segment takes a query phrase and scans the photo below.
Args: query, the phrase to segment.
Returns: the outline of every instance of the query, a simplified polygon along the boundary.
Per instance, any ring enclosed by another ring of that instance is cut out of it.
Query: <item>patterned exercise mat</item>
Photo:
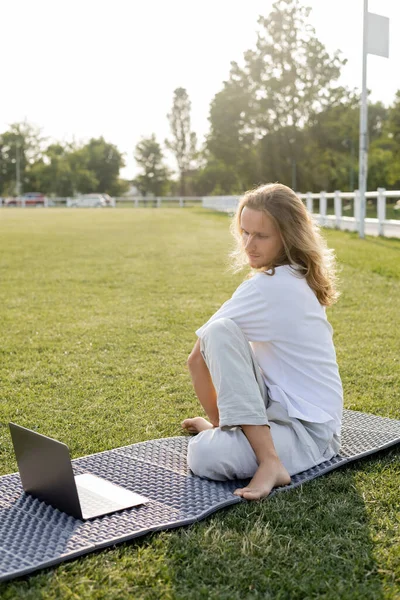
[[[245,485],[249,480],[221,482],[205,480],[191,474],[187,468],[186,455],[189,437],[174,437],[143,442],[73,460],[74,474],[92,473],[150,498],[150,503],[84,522],[67,515],[24,493],[21,486],[19,474],[13,474],[0,477],[0,581],[11,579],[117,543],[126,541],[153,531],[166,529],[189,524],[202,519],[221,508],[245,501],[231,493],[238,487]],[[400,421],[346,410],[343,420],[341,453],[333,459],[293,477],[290,485],[274,490],[269,497],[281,491],[289,490],[347,463],[389,447],[400,442]]]

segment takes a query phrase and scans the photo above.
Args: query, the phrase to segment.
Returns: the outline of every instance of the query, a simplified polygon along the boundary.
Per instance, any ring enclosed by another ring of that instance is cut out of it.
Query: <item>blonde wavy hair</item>
[[[272,264],[252,270],[246,278],[252,277],[257,272],[262,272],[270,276],[275,275],[275,268],[284,265],[292,265],[300,277],[305,277],[308,284],[315,293],[321,305],[329,307],[336,302],[340,294],[336,288],[338,279],[336,259],[334,250],[328,248],[325,238],[321,234],[319,225],[305,207],[302,201],[293,190],[286,186],[278,183],[274,183],[259,186],[246,192],[240,201],[230,225],[230,230],[236,241],[235,248],[229,255],[232,271],[237,272],[249,265],[242,240],[241,215],[244,207],[263,212],[271,218],[281,237],[283,248],[282,252],[274,259]]]

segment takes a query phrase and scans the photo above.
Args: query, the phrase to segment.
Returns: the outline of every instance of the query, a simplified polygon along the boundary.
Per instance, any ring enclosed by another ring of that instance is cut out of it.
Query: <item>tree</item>
[[[139,166],[143,169],[143,172],[136,177],[133,182],[139,190],[142,196],[147,196],[148,192],[156,196],[160,196],[164,195],[167,189],[168,185],[169,170],[163,163],[163,155],[160,145],[156,140],[155,133],[149,138],[144,138],[136,145],[134,157]]]
[[[44,141],[40,129],[24,121],[24,122],[12,124],[6,132],[0,134],[0,194],[5,195],[12,195],[30,190],[26,189],[29,183],[29,172],[31,165],[41,158]],[[16,184],[16,168],[17,158],[19,163],[20,177],[20,188],[17,193]]]
[[[389,110],[389,115],[388,122],[390,133],[396,145],[398,151],[400,152],[400,90],[398,90],[395,96],[395,100],[393,104]]]
[[[291,169],[291,184],[293,188],[297,187],[296,165],[301,155],[299,140],[300,131],[314,115],[326,107],[340,104],[346,94],[344,89],[334,84],[340,75],[340,69],[347,62],[341,58],[338,50],[331,58],[324,46],[315,36],[315,29],[307,22],[311,9],[300,4],[299,0],[277,0],[268,18],[260,17],[258,23],[263,27],[259,34],[255,51],[250,50],[245,55],[245,64],[242,77],[249,82],[252,95],[255,99],[249,109],[249,119],[254,125],[258,135],[280,132]]]
[[[165,145],[174,155],[177,161],[180,179],[180,195],[185,196],[185,181],[186,173],[191,170],[192,163],[197,157],[196,147],[197,143],[197,138],[195,133],[191,131],[190,117],[191,105],[187,92],[184,88],[177,88],[174,92],[173,105],[172,112],[167,115],[170,123],[171,131],[173,136],[172,140],[165,139]]]
[[[301,190],[316,189],[354,191],[358,186],[358,151],[360,100],[356,94],[350,94],[340,104],[331,106],[316,114],[303,130],[302,155],[299,161],[301,177]],[[375,189],[386,178],[387,168],[383,163],[390,157],[390,149],[385,141],[385,130],[388,117],[388,110],[381,102],[369,104],[368,115],[369,151],[368,188]]]
[[[92,139],[84,145],[52,143],[45,148],[43,139],[39,129],[25,122],[13,124],[8,131],[0,135],[0,193],[4,195],[16,193],[16,165],[18,152],[21,177],[20,194],[24,191],[37,191],[56,196],[71,196],[77,193],[87,193],[96,192],[117,195],[126,190],[126,183],[119,179],[119,169],[125,165],[122,155],[115,145],[106,142],[104,138]]]
[[[311,9],[301,5],[299,0],[278,0],[274,3],[272,11],[268,17],[259,16],[258,22],[261,27],[255,49],[244,52],[244,66],[240,67],[236,62],[232,62],[229,81],[224,83],[224,89],[215,98],[210,111],[211,130],[209,140],[209,150],[220,159],[221,148],[229,141],[231,147],[229,151],[233,159],[229,164],[243,170],[243,156],[253,152],[255,146],[259,148],[258,141],[266,136],[273,136],[274,143],[279,145],[280,163],[285,160],[287,165],[279,164],[278,172],[284,175],[284,182],[296,187],[297,164],[301,156],[302,149],[299,143],[302,129],[316,114],[328,106],[340,104],[348,92],[333,83],[339,78],[341,66],[345,64],[338,51],[331,58],[323,45],[315,36],[315,30],[306,22]],[[254,184],[260,179],[265,180],[266,171],[264,161],[252,160],[253,170],[251,174]],[[269,164],[266,172],[271,173]],[[244,154],[240,146],[244,146]],[[227,135],[221,135],[226,130]]]
[[[211,172],[216,173],[215,164],[222,164],[226,165],[226,170],[236,172],[234,179],[230,178],[233,188],[239,187],[242,192],[256,183],[261,177],[254,130],[250,128],[246,120],[246,112],[251,101],[249,90],[243,85],[233,80],[224,83],[224,89],[216,94],[211,104],[209,119],[211,127],[207,137],[206,146],[211,166]],[[226,176],[223,183],[221,180],[221,187],[228,193]]]
[[[59,143],[52,143],[46,149],[40,159],[33,164],[30,169],[28,174],[29,180],[29,189],[32,191],[40,191],[49,195],[55,196],[66,197],[73,196],[77,193],[89,193],[95,191],[99,183],[94,173],[87,168],[85,160],[81,153],[82,148],[78,148],[71,144],[63,145]]]
[[[202,196],[211,195],[233,195],[242,193],[243,189],[240,184],[236,170],[232,167],[211,156],[207,165],[196,173],[193,184],[196,195]]]
[[[328,106],[318,113],[314,113],[308,123],[303,129],[301,139],[301,156],[298,161],[299,189],[306,190],[332,190],[337,189],[353,191],[357,184],[358,131],[359,123],[359,99],[355,94],[349,93],[339,104]]]
[[[390,188],[399,189],[400,185],[400,90],[398,90],[396,94],[394,103],[389,109],[389,113],[387,125],[385,133],[392,149],[392,160],[389,169],[388,177]]]
[[[65,196],[69,196],[73,195],[72,175],[70,167],[68,163],[68,148],[58,143],[54,143],[49,145],[40,158],[31,167],[29,173],[29,190],[44,193],[48,195]]]
[[[92,174],[93,183],[91,192],[107,193],[112,196],[119,195],[120,191],[119,171],[125,164],[122,155],[115,145],[106,142],[103,137],[96,139],[92,138],[85,146],[76,151],[76,157],[83,169]]]

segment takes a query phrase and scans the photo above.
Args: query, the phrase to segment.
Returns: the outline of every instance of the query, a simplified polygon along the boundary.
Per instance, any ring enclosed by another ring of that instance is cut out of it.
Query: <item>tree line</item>
[[[358,187],[358,144],[360,96],[358,91],[338,85],[341,69],[346,63],[339,50],[331,55],[318,39],[309,21],[310,9],[299,0],[276,0],[269,16],[259,16],[256,47],[244,52],[242,64],[232,61],[229,76],[211,102],[209,113],[209,131],[203,144],[199,149],[196,133],[191,130],[191,103],[185,87],[174,90],[171,112],[167,115],[171,133],[162,146],[154,135],[142,138],[135,148],[134,156],[140,171],[136,178],[130,182],[120,179],[119,172],[124,165],[123,156],[115,146],[100,138],[83,145],[53,143],[43,149],[40,132],[27,123],[12,125],[9,130],[0,135],[0,195],[10,194],[15,186],[15,161],[20,160],[23,189],[61,196],[70,196],[76,193],[99,192],[120,195],[133,183],[142,195],[213,195],[238,194],[260,183],[279,181],[299,191],[335,190],[352,191]],[[368,188],[400,189],[400,89],[389,107],[380,102],[368,103],[368,127],[369,143]],[[166,151],[173,154],[176,161],[178,179],[166,163]]]
[[[116,146],[107,142],[102,138],[92,139],[86,144],[70,143],[66,144],[56,143],[46,144],[38,128],[26,122],[13,124],[6,132],[0,134],[0,196],[12,196],[19,192],[40,192],[52,196],[67,197],[85,193],[100,192],[118,196],[125,191],[129,184],[119,178],[119,171],[124,165],[123,156]],[[20,173],[20,190],[16,191],[16,168]]]

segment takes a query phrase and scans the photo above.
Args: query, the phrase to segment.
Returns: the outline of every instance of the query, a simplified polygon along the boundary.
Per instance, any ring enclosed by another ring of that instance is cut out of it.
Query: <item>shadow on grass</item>
[[[92,554],[8,583],[0,584],[1,600],[67,598],[121,600],[132,598],[196,600],[200,599],[231,600],[251,598],[299,600],[307,598],[380,600],[387,597],[387,584],[376,560],[371,521],[357,476],[361,472],[375,487],[375,476],[387,469],[393,459],[398,460],[399,447],[363,459],[317,479],[287,493],[282,493],[258,503],[245,502],[220,511],[202,521],[191,526],[153,534]]]
[[[253,597],[277,599],[332,598],[354,598],[378,600],[384,597],[381,577],[374,556],[374,546],[364,500],[357,488],[355,479],[358,462],[305,485],[288,493],[283,493],[263,502],[242,504],[178,533],[169,540],[168,567],[174,590],[173,598],[225,598],[234,599]],[[361,460],[367,464],[373,463],[374,458]]]
[[[390,248],[390,250],[400,252],[400,238],[395,237],[375,238],[371,236],[367,236],[366,242],[374,246],[378,246],[386,248]]]

